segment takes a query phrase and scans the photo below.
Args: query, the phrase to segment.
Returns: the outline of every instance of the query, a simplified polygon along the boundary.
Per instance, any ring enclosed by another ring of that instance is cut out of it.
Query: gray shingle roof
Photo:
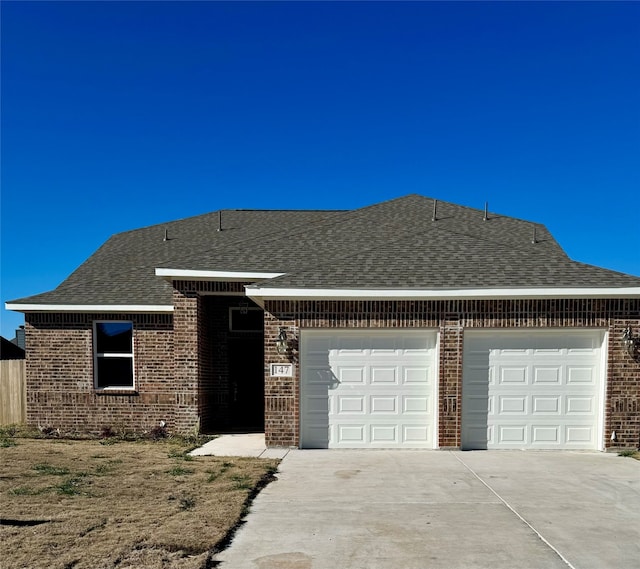
[[[434,200],[416,195],[409,196],[351,211],[279,211],[227,210],[222,213],[223,231],[218,231],[218,212],[118,234],[110,239],[54,291],[15,301],[19,303],[86,304],[171,304],[171,285],[155,275],[155,268],[198,270],[280,272],[285,276],[258,283],[264,288],[418,289],[539,288],[640,287],[640,278],[582,264],[571,260],[543,225],[494,214],[483,220],[483,211],[438,201],[436,222],[432,220]],[[170,240],[163,241],[165,228]],[[532,243],[535,227],[536,243]]]
[[[177,260],[216,248],[222,249],[233,246],[242,250],[242,243],[295,230],[300,227],[308,228],[321,221],[342,214],[338,211],[276,211],[254,210],[223,210],[222,215],[222,231],[218,231],[219,223],[219,212],[215,212],[116,234],[108,240],[61,284],[52,291],[10,302],[29,304],[160,305],[172,303],[172,287],[169,283],[155,275],[155,268],[175,265],[173,259]],[[164,241],[165,229],[169,240]]]

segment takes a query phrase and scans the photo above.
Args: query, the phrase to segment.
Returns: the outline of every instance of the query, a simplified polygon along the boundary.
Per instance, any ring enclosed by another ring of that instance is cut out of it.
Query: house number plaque
[[[270,364],[270,377],[293,377],[293,364],[289,363],[279,363],[277,364]]]

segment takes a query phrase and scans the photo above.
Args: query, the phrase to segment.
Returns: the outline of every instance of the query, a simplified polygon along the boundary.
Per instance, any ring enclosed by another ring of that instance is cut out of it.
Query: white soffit
[[[343,289],[265,288],[245,286],[247,296],[255,300],[286,299],[390,299],[398,300],[413,299],[431,300],[461,298],[468,299],[567,298],[640,298],[640,287],[610,288],[524,288],[482,289],[435,289],[431,290],[393,289]]]
[[[113,313],[166,313],[173,312],[173,305],[91,305],[61,304],[36,304],[14,303],[5,303],[5,309],[20,312],[90,312]]]
[[[259,272],[253,271],[224,271],[202,270],[176,269],[168,268],[155,268],[155,275],[170,280],[200,280],[223,281],[235,281],[258,280],[275,278],[281,276],[286,273]]]

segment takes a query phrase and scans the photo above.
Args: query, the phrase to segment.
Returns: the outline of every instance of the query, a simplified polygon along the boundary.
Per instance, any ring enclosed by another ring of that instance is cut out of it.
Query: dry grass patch
[[[640,460],[640,450],[630,449],[632,450],[627,450],[621,451],[617,454],[620,456],[633,458],[637,460]]]
[[[210,552],[238,522],[244,512],[247,499],[257,486],[268,480],[277,467],[277,461],[245,458],[189,457],[187,444],[178,440],[127,442],[16,439],[12,443],[0,447],[0,493],[2,521],[0,525],[0,568],[5,569],[129,569],[200,569],[206,565]]]

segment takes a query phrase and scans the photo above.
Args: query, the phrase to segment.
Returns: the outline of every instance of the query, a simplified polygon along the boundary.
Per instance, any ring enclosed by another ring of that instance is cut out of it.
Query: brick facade
[[[640,299],[605,300],[597,299],[578,300],[562,299],[542,300],[482,300],[420,301],[267,301],[265,307],[265,364],[282,361],[283,357],[274,352],[274,343],[280,327],[284,327],[296,345],[301,329],[310,328],[415,328],[438,329],[440,336],[439,387],[439,430],[438,443],[441,448],[459,447],[461,438],[462,368],[462,355],[465,329],[477,328],[597,328],[609,331],[605,404],[604,444],[606,448],[636,448],[640,443],[640,363],[631,359],[622,347],[622,330],[627,326],[640,329]],[[291,379],[265,377],[266,437],[269,446],[299,446],[300,419],[299,414],[299,353],[295,345],[289,358],[295,363],[295,377]],[[616,441],[610,441],[613,430],[616,434]]]
[[[164,419],[171,431],[186,433],[198,428],[205,431],[228,425],[230,410],[229,396],[228,327],[229,306],[238,306],[245,283],[194,282],[174,281],[174,315],[110,314],[56,314],[34,313],[26,314],[27,372],[27,419],[30,424],[79,431],[99,431],[105,426],[135,431],[148,430]],[[462,357],[465,330],[483,328],[596,328],[608,331],[607,381],[605,400],[604,444],[608,448],[631,448],[640,445],[640,362],[634,361],[623,348],[621,337],[625,326],[640,330],[640,300],[551,300],[358,301],[266,301],[264,331],[265,399],[265,431],[268,446],[300,446],[300,379],[299,341],[301,328],[419,328],[437,330],[440,338],[438,443],[441,448],[459,447],[461,435]],[[92,328],[94,320],[131,320],[134,325],[135,392],[101,392],[94,390]],[[267,366],[287,360],[294,363],[294,378],[270,377]],[[274,344],[280,328],[286,329],[292,348],[286,356],[278,354]],[[609,440],[614,430],[617,438]]]
[[[109,314],[63,314],[33,313],[25,315],[27,398],[27,423],[35,426],[59,428],[65,431],[99,432],[104,428],[137,432],[153,428],[163,420],[172,428],[183,428],[181,411],[195,402],[194,394],[179,382],[175,373],[173,357],[173,320],[171,315]],[[93,360],[93,324],[94,320],[125,320],[133,322],[135,392],[102,392],[94,390]]]
[[[66,432],[98,432],[107,427],[119,431],[141,432],[150,430],[164,420],[170,432],[185,433],[210,430],[212,424],[223,425],[228,418],[228,395],[226,351],[225,339],[228,332],[228,306],[238,302],[238,296],[215,296],[233,294],[243,290],[242,283],[177,282],[173,292],[174,314],[52,313],[26,313],[25,318],[27,397],[27,423],[36,426],[59,428]],[[102,391],[94,389],[93,322],[99,320],[121,320],[133,322],[135,390],[116,390]]]

